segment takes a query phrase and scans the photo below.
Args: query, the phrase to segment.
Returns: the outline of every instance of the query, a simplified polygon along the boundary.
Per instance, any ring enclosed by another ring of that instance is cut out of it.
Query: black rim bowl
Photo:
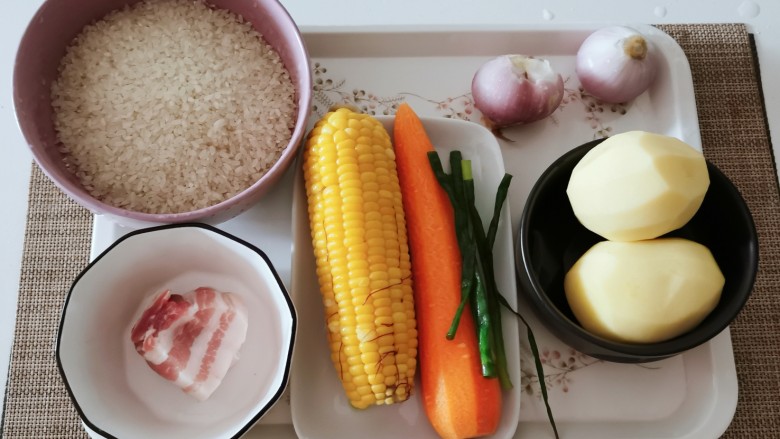
[[[520,291],[530,303],[540,319],[551,332],[571,347],[583,353],[602,360],[625,363],[635,363],[659,360],[670,357],[705,343],[726,328],[742,309],[752,290],[758,266],[758,241],[752,216],[740,193],[727,177],[711,163],[707,162],[711,185],[697,214],[683,227],[665,235],[686,238],[704,245],[710,249],[726,280],[719,304],[697,327],[682,335],[664,342],[648,344],[634,344],[615,342],[589,333],[578,324],[567,302],[563,286],[563,279],[567,271],[586,250],[604,238],[588,230],[576,219],[566,194],[566,190],[571,172],[582,157],[604,139],[599,139],[576,147],[559,158],[542,174],[530,192],[521,217],[516,249],[516,260]]]
[[[286,349],[285,364],[281,382],[267,403],[254,409],[251,418],[239,428],[230,439],[236,439],[242,436],[264,416],[281,398],[288,384],[291,370],[293,352],[297,333],[298,317],[291,297],[270,259],[265,252],[254,245],[229,233],[207,224],[197,223],[178,223],[151,227],[132,231],[119,238],[93,260],[80,272],[72,283],[65,300],[61,313],[55,349],[55,356],[57,367],[71,401],[84,424],[92,431],[108,439],[118,439],[118,436],[112,433],[113,429],[105,427],[106,422],[103,418],[96,422],[81,406],[68,378],[67,372],[61,357],[63,332],[67,317],[68,307],[79,282],[83,276],[98,264],[102,258],[125,241],[138,235],[170,229],[185,228],[199,228],[233,241],[249,249],[262,258],[273,276],[281,294],[284,299],[291,317],[290,336],[289,342],[285,345]]]

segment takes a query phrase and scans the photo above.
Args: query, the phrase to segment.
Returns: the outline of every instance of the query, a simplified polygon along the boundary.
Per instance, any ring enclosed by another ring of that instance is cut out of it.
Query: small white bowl
[[[297,324],[297,317],[291,298],[267,256],[255,246],[213,227],[201,224],[175,224],[134,231],[119,239],[85,268],[73,283],[63,308],[56,348],[57,365],[69,394],[85,426],[94,433],[107,438],[178,438],[197,439],[238,438],[248,431],[280,398],[288,382]],[[129,334],[143,300],[166,287],[177,292],[191,291],[200,285],[238,294],[249,311],[247,338],[239,352],[239,359],[227,373],[219,388],[206,401],[200,402],[154,372],[135,350]]]

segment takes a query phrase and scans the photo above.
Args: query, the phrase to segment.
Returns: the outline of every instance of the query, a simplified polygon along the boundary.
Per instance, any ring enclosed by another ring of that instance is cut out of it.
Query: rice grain
[[[92,195],[109,204],[130,210],[151,213],[174,213],[190,211],[219,203],[251,186],[275,163],[290,140],[295,121],[296,106],[292,81],[279,56],[245,20],[229,11],[210,8],[200,1],[176,0],[149,0],[111,13],[99,21],[85,27],[68,48],[59,68],[59,76],[51,88],[54,123],[66,163]]]

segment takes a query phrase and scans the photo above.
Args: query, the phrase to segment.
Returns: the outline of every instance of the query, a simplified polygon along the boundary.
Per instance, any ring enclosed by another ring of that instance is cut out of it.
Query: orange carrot
[[[461,257],[455,230],[453,209],[446,194],[439,184],[430,166],[427,154],[433,147],[419,118],[407,104],[401,104],[397,110],[394,127],[394,140],[397,165],[409,238],[418,326],[420,390],[428,418],[439,435],[446,439],[467,438],[491,434],[497,429],[501,412],[501,392],[499,380],[483,378],[474,323],[470,310],[464,310],[455,338],[447,341],[446,335],[461,299]]]

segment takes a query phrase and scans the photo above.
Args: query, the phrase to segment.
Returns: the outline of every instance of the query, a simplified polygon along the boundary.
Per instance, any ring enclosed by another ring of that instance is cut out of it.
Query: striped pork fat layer
[[[131,331],[131,337],[136,349],[154,371],[200,401],[207,399],[220,385],[228,370],[238,358],[238,352],[246,337],[247,327],[247,312],[244,305],[237,296],[205,287],[201,287],[188,293],[176,294],[168,290],[159,293],[143,312]]]

